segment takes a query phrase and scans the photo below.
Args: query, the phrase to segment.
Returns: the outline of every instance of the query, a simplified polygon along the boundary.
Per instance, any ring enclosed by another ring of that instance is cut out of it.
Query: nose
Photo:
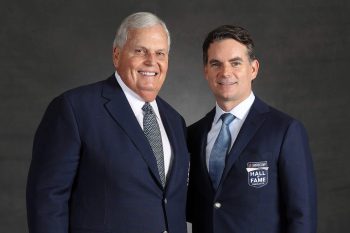
[[[222,68],[221,73],[223,77],[230,77],[232,73],[232,69],[230,65],[225,64],[221,66],[223,67]]]
[[[156,64],[156,57],[155,53],[147,53],[146,56],[145,60],[145,64],[151,66],[155,64]]]

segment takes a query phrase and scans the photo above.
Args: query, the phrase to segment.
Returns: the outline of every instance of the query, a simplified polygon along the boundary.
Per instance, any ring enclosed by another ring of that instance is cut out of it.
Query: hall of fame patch
[[[248,182],[249,186],[256,188],[260,188],[264,186],[268,183],[268,171],[269,167],[268,166],[267,161],[262,161],[258,162],[249,162],[247,163],[247,167],[246,169],[248,173]]]

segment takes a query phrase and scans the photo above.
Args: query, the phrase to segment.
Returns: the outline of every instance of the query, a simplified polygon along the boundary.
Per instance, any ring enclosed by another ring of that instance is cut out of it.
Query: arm
[[[193,170],[192,170],[194,163],[192,162],[193,158],[193,155],[192,157],[193,150],[191,140],[193,140],[192,133],[193,135],[193,130],[190,130],[193,128],[188,127],[186,131],[187,131],[186,140],[187,138],[187,145],[190,157],[189,175],[188,180],[189,178],[187,195],[186,212],[186,221],[190,223],[194,222],[193,221],[193,195],[194,197],[193,182],[192,176]]]
[[[28,176],[27,187],[27,209],[29,233],[68,233],[69,211],[69,207],[68,203],[74,178],[76,173],[79,161],[80,145],[80,140],[77,123],[71,106],[66,97],[63,95],[53,100],[49,106],[38,128],[34,139],[32,160]]]
[[[303,126],[298,121],[293,121],[289,127],[286,133],[282,147],[279,163],[279,172],[282,200],[285,208],[285,213],[281,215],[286,216],[287,225],[286,232],[291,233],[315,233],[317,225],[316,187],[312,160],[306,132]]]

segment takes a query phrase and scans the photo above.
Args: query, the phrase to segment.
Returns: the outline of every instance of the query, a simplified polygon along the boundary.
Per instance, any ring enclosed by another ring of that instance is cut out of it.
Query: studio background
[[[350,215],[350,181],[349,168],[350,97],[349,90],[350,78],[348,72],[350,64],[350,9],[348,0],[318,0],[214,1],[203,0],[189,1],[143,1],[131,0],[127,1],[109,0],[102,1],[84,0],[71,1],[63,0],[33,0],[29,1],[5,0],[0,3],[0,125],[0,232],[22,233],[27,231],[25,200],[25,189],[34,133],[49,102],[56,96],[68,89],[108,78],[114,71],[112,60],[112,44],[115,32],[124,17],[138,11],[149,11],[158,15],[166,22],[171,34],[172,40],[168,75],[160,95],[176,108],[184,117],[188,125],[199,119],[216,104],[203,77],[201,44],[208,31],[222,24],[236,24],[247,28],[255,41],[257,55],[260,62],[260,72],[253,85],[255,94],[273,106],[302,121],[308,130],[317,179],[318,191],[318,233],[339,233],[348,231]]]

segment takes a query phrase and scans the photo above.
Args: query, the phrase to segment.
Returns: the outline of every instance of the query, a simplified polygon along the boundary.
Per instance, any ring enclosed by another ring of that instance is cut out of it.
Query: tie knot
[[[225,113],[220,116],[222,117],[220,117],[225,125],[229,125],[235,118],[235,116],[230,113]]]
[[[153,113],[153,109],[149,102],[147,102],[143,105],[142,110],[147,114],[152,114]]]

